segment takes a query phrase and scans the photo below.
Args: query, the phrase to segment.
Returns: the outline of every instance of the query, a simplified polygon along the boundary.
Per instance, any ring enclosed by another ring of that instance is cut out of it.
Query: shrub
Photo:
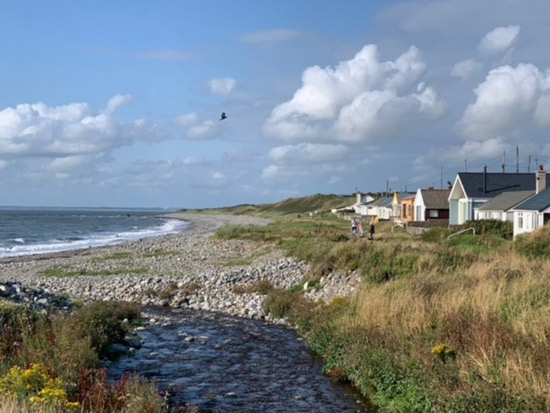
[[[100,358],[109,355],[109,349],[112,344],[123,341],[128,330],[128,326],[123,323],[123,319],[131,322],[137,320],[139,316],[139,308],[134,304],[109,301],[103,302],[95,302],[78,310],[72,317],[71,324],[76,333],[82,338],[89,337],[91,346],[97,351]]]
[[[474,228],[476,235],[490,234],[499,236],[505,239],[512,239],[513,235],[513,224],[511,221],[491,220],[471,220],[473,221],[468,221],[461,225],[457,226],[453,232],[468,228]]]
[[[544,227],[531,233],[518,236],[515,241],[514,244],[516,251],[525,256],[530,257],[537,258],[550,257],[550,227]]]

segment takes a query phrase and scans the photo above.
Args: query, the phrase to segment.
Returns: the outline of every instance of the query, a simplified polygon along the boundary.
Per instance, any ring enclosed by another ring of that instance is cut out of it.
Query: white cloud
[[[489,32],[483,37],[478,46],[478,49],[483,52],[489,54],[495,54],[506,50],[510,48],[516,40],[520,32],[520,26],[516,25],[511,25],[504,27],[498,27]]]
[[[132,123],[120,123],[111,116],[116,108],[130,100],[129,95],[117,95],[110,100],[104,112],[96,112],[86,103],[72,103],[64,106],[50,107],[41,102],[30,104],[19,104],[15,108],[9,107],[0,111],[0,155],[16,157],[40,157],[61,158],[80,155],[92,155],[109,152],[118,147],[128,145],[137,140],[149,141],[162,138],[163,135],[156,126],[143,121],[136,121]]]
[[[174,122],[179,125],[185,127],[190,126],[197,123],[198,121],[198,115],[195,113],[187,113],[189,114],[184,114],[178,115],[174,118]]]
[[[224,174],[219,172],[216,172],[211,175],[211,177],[216,180],[217,180],[225,178],[225,175]]]
[[[297,30],[287,29],[283,28],[281,29],[277,29],[261,31],[253,32],[244,35],[240,38],[243,42],[256,44],[277,43],[285,42],[299,38],[305,35],[304,33]]]
[[[196,113],[189,113],[175,116],[173,120],[175,125],[180,126],[184,129],[184,138],[194,140],[209,140],[218,137],[218,129],[219,131],[218,123],[208,119],[202,121]]]
[[[132,96],[128,94],[124,95],[117,94],[109,100],[104,112],[110,115],[114,113],[118,108],[127,104],[133,100]]]
[[[550,126],[549,115],[548,95],[550,88],[550,76],[548,72],[544,73],[532,64],[520,64],[516,67],[504,66],[491,70],[484,81],[474,91],[477,97],[475,102],[469,105],[457,126],[464,137],[468,139],[481,141],[512,134],[533,123],[533,121],[540,126]]]
[[[281,139],[299,141],[333,139],[356,142],[396,135],[399,131],[396,125],[406,126],[407,122],[440,116],[444,110],[444,104],[438,99],[434,89],[419,85],[419,93],[406,93],[416,83],[426,70],[426,64],[421,60],[419,50],[413,46],[394,61],[380,62],[375,45],[367,45],[351,59],[339,63],[335,68],[314,66],[304,70],[302,77],[302,87],[295,92],[292,99],[275,107],[264,126],[264,131],[267,135]]]
[[[348,148],[343,145],[313,144],[309,143],[303,143],[296,145],[289,145],[276,147],[271,150],[269,154],[271,161],[275,163],[294,162],[338,162],[344,160],[349,151]]]
[[[477,62],[473,59],[467,59],[456,63],[453,68],[451,72],[451,76],[457,77],[462,79],[466,79],[477,72],[479,72],[482,68],[482,63]]]
[[[212,94],[223,95],[227,95],[233,91],[236,85],[236,80],[232,78],[214,78],[208,82],[209,87]]]

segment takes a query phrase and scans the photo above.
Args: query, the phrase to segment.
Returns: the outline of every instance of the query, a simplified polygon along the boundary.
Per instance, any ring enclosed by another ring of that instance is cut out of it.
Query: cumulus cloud
[[[399,131],[394,127],[398,124],[405,126],[407,122],[440,116],[444,110],[444,103],[437,98],[435,90],[422,84],[417,85],[417,93],[409,91],[426,71],[426,65],[421,59],[419,50],[413,46],[394,61],[380,62],[376,45],[367,45],[351,59],[339,63],[335,68],[314,66],[306,69],[302,76],[302,85],[294,94],[292,99],[275,107],[264,126],[264,132],[269,136],[281,139],[303,141],[335,138],[344,141],[357,142],[395,135]]]
[[[211,177],[216,180],[222,179],[226,177],[225,176],[223,173],[219,172],[215,172],[213,173],[212,173]]]
[[[7,157],[43,157],[60,158],[72,156],[91,155],[108,152],[120,146],[128,145],[137,140],[152,140],[161,139],[163,135],[156,126],[141,120],[130,123],[123,123],[116,120],[112,115],[116,109],[130,100],[130,95],[118,95],[109,100],[104,112],[97,112],[86,103],[73,103],[66,105],[54,107],[50,107],[41,102],[30,104],[21,104],[14,107],[9,107],[0,111],[0,155]]]
[[[504,66],[491,70],[484,81],[473,91],[476,95],[476,101],[468,106],[458,125],[459,130],[466,139],[480,141],[492,139],[513,133],[528,125],[550,126],[549,118],[550,114],[550,72],[542,72],[535,66],[530,64],[520,64],[516,67]]]
[[[132,100],[132,96],[128,94],[124,95],[119,94],[114,96],[109,100],[104,112],[107,114],[112,115],[118,108],[127,104],[131,102]]]
[[[281,29],[277,29],[253,32],[246,34],[241,37],[241,40],[246,43],[258,44],[277,43],[285,42],[293,40],[298,38],[304,36],[304,33],[297,30],[282,28]]]
[[[209,87],[211,94],[223,95],[227,95],[232,92],[236,85],[236,80],[232,78],[214,78],[208,82]]]
[[[482,68],[482,63],[477,62],[473,59],[467,59],[456,63],[453,68],[451,72],[451,76],[457,77],[462,79],[466,79],[477,72],[479,72]]]
[[[489,54],[495,54],[509,49],[515,42],[520,32],[520,26],[516,25],[512,25],[504,27],[498,27],[489,32],[483,37],[478,46],[478,49],[483,52]]]
[[[196,113],[189,113],[187,114],[181,114],[174,117],[173,121],[175,125],[183,128],[184,132],[184,138],[194,140],[209,140],[217,137],[219,128],[217,123],[211,120],[212,119],[201,120]]]

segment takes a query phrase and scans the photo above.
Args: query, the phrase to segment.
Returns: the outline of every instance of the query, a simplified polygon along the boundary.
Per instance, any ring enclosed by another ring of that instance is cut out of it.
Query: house
[[[423,189],[418,188],[414,201],[414,220],[417,221],[440,220],[449,220],[449,200],[450,190],[438,190],[433,188]]]
[[[366,206],[374,200],[372,196],[364,194],[357,192],[356,195],[356,202],[352,205],[332,209],[331,212],[337,214],[339,213],[344,214],[355,214],[366,215]]]
[[[400,211],[400,216],[395,220],[403,223],[407,223],[415,220],[414,213],[414,209],[415,195],[411,196],[408,196],[401,200]]]
[[[402,205],[402,201],[412,198],[414,199],[414,193],[404,192],[399,193],[395,192],[392,198],[391,207],[391,214],[389,219],[394,219],[400,221],[402,213],[401,214]]]
[[[514,191],[512,192],[505,192],[490,200],[478,208],[477,213],[477,219],[482,220],[488,220],[493,219],[503,221],[513,221],[514,215],[513,208],[534,195],[536,191]]]
[[[393,197],[382,197],[370,203],[366,207],[367,211],[366,216],[377,217],[382,220],[389,220],[392,216],[392,205]]]
[[[485,171],[480,173],[464,172],[458,173],[449,195],[449,223],[452,225],[459,225],[469,220],[476,219],[475,212],[481,205],[504,192],[527,191],[534,191],[537,180],[535,174],[529,173],[487,173],[485,167]],[[547,184],[550,180],[545,179]],[[546,172],[542,172],[546,177]]]
[[[519,234],[531,232],[546,225],[550,225],[550,190],[547,186],[548,182],[547,175],[544,171],[541,166],[537,172],[537,184],[534,196],[531,197],[513,208],[513,219],[514,223],[513,234],[515,238]]]

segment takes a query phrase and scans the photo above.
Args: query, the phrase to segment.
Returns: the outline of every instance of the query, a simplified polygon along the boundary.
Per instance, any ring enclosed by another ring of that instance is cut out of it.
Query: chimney
[[[360,204],[361,202],[361,194],[362,193],[358,192],[356,194],[356,204]]]
[[[544,170],[543,165],[539,165],[538,169],[536,173],[536,194],[537,194],[545,189],[546,189],[546,173]]]
[[[487,166],[484,166],[484,193],[487,193]]]

